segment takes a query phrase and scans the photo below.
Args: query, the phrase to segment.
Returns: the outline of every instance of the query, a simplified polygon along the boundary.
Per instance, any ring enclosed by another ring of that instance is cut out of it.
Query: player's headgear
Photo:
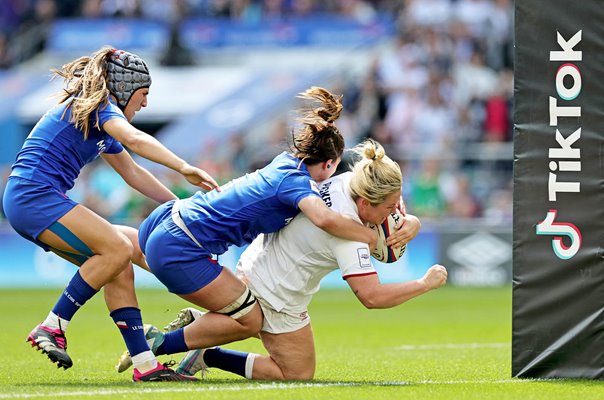
[[[107,79],[109,92],[116,97],[119,107],[123,110],[127,105],[133,93],[140,88],[148,88],[151,84],[151,79],[148,68],[144,61],[137,55],[121,50],[115,50],[108,56],[107,71]]]

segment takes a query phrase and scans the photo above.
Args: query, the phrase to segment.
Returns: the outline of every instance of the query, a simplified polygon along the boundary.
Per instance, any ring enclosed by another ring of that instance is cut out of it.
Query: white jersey
[[[330,272],[339,268],[344,279],[350,276],[373,274],[377,272],[371,262],[368,244],[346,240],[332,236],[316,226],[300,212],[289,224],[278,232],[257,237],[241,256],[237,266],[237,271],[244,279],[252,291],[271,305],[274,310],[294,314],[305,313],[314,293],[319,290],[321,279]],[[353,172],[347,172],[325,181],[319,186],[321,197],[332,210],[347,215],[360,222],[357,208],[349,193],[349,183]]]

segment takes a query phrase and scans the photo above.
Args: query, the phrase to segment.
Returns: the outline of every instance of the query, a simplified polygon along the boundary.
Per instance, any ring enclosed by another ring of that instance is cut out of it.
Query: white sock
[[[150,351],[145,351],[136,355],[131,357],[132,359],[133,367],[137,369],[140,373],[144,373],[153,369],[157,367],[158,362],[154,354]]]
[[[253,353],[249,353],[246,360],[245,369],[245,378],[252,380],[253,368],[254,362],[257,355]]]
[[[48,328],[57,330],[61,330],[65,332],[70,321],[60,318],[55,314],[51,311],[46,318],[42,324],[44,326]]]

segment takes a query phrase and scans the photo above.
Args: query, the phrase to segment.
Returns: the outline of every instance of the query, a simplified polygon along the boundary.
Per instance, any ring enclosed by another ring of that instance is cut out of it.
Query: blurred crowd
[[[363,21],[371,20],[378,13],[389,13],[396,18],[398,33],[391,43],[377,52],[367,73],[363,77],[342,75],[341,80],[328,89],[344,95],[344,112],[336,124],[345,136],[349,147],[368,137],[374,138],[385,146],[388,154],[400,162],[405,177],[404,194],[407,209],[424,219],[461,218],[481,218],[493,223],[510,224],[512,215],[512,170],[513,30],[513,1],[509,0],[84,0],[2,0],[0,12],[0,68],[8,68],[31,56],[15,50],[25,37],[31,37],[32,54],[44,49],[44,28],[56,18],[136,17],[176,21],[192,16],[252,21],[329,12]],[[291,132],[291,121],[280,117],[272,122],[268,143],[250,142],[247,131],[233,135],[228,146],[222,146],[220,151],[211,147],[200,157],[199,164],[223,182],[262,166],[283,147]],[[84,171],[71,195],[110,219],[141,219],[155,206],[136,194],[101,162]],[[166,172],[161,178],[182,198],[194,192],[179,176]]]

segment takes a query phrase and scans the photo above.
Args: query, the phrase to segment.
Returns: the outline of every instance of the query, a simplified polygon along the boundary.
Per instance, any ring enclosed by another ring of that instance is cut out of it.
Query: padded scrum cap
[[[148,88],[151,84],[151,79],[148,68],[145,63],[139,56],[122,50],[114,50],[108,57],[107,72],[108,70],[108,86],[110,93],[116,97],[119,107],[123,110],[127,105],[133,93],[140,88]]]

